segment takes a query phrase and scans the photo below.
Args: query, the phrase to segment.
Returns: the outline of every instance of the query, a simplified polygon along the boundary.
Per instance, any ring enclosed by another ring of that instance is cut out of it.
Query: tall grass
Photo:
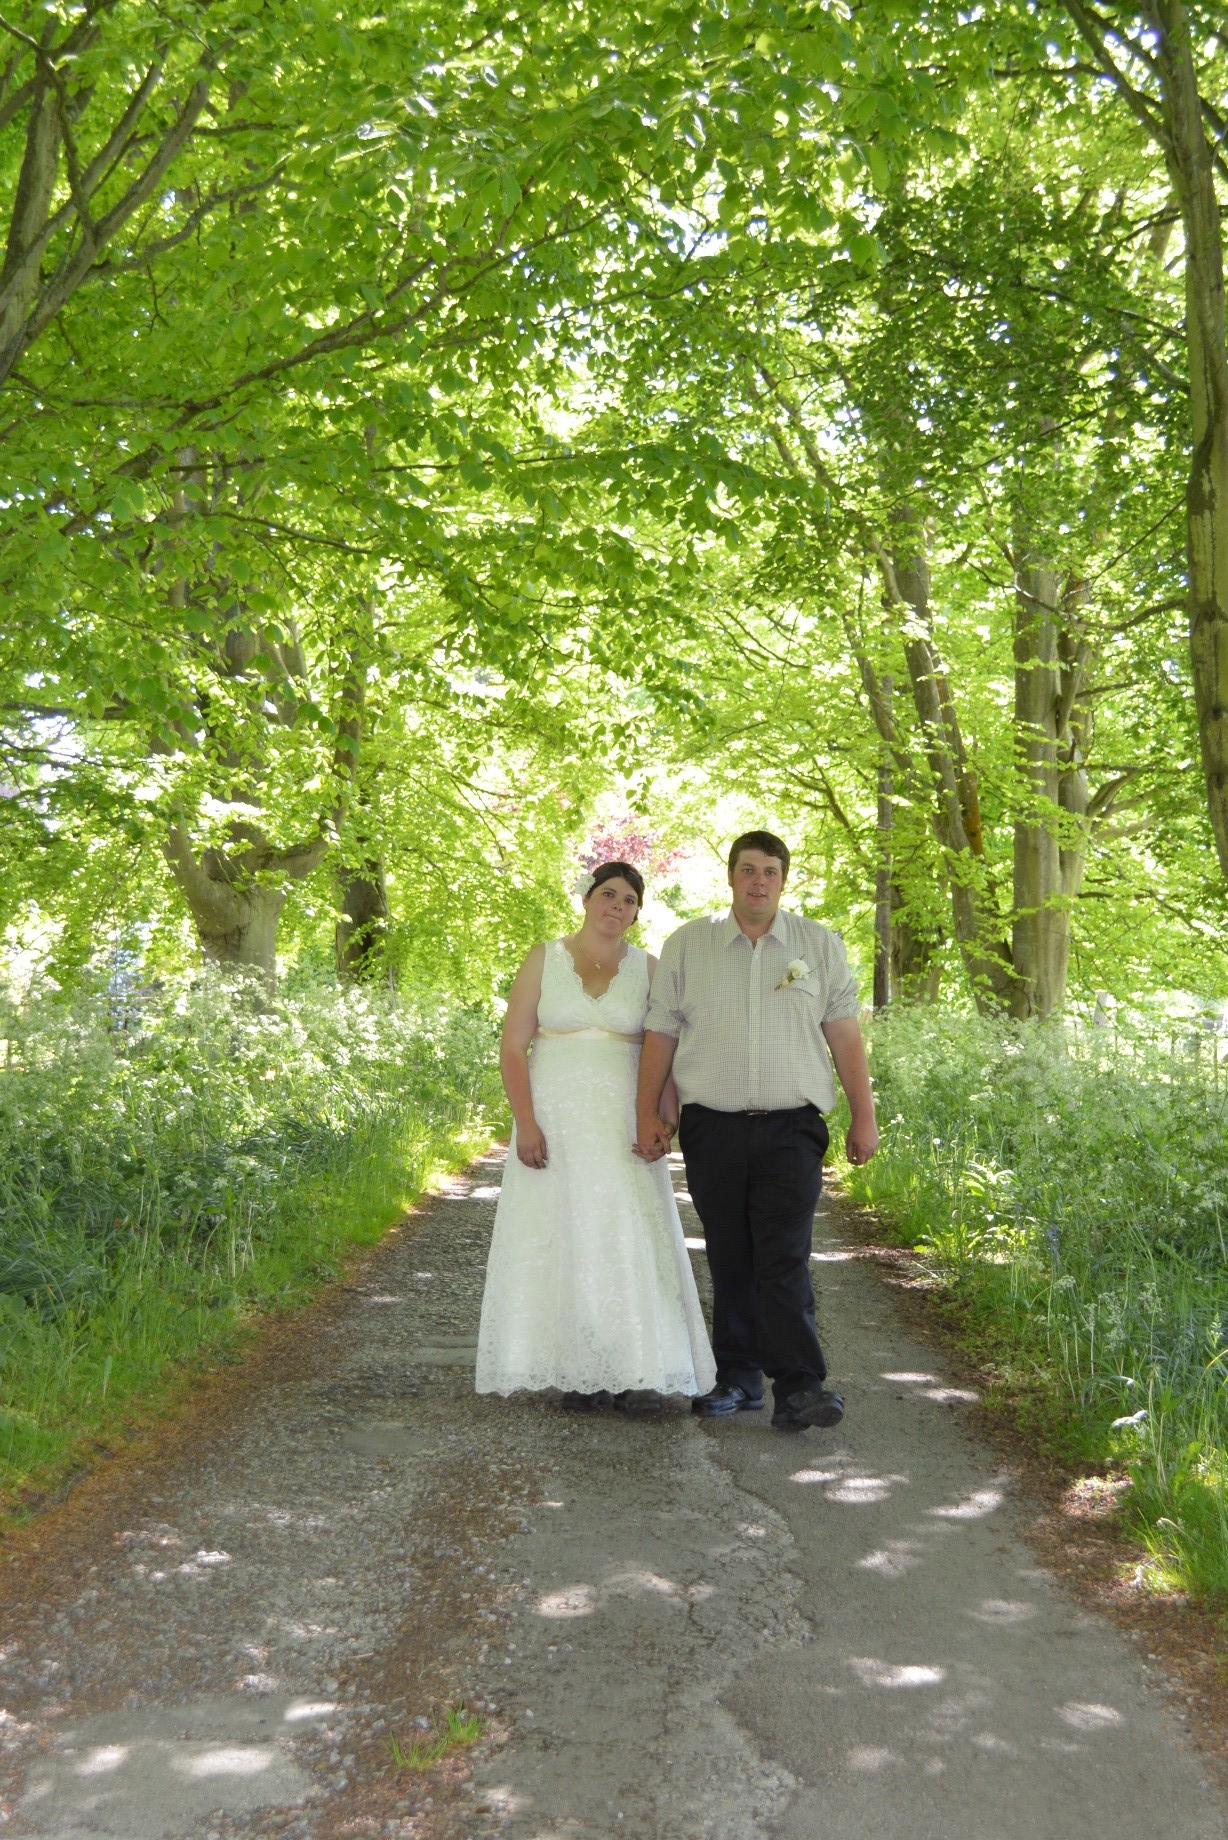
[[[345,1246],[374,1240],[439,1166],[467,1153],[500,1109],[491,1020],[480,1012],[333,990],[288,997],[266,1007],[231,980],[204,978],[119,1009],[103,996],[48,997],[0,1008],[0,1503],[54,1481],[188,1356],[231,1343],[253,1315],[302,1297],[336,1269]]]
[[[1024,1413],[1031,1413],[1047,1439],[1078,1459],[1114,1463],[1129,1479],[1128,1511],[1152,1551],[1152,1581],[1228,1601],[1228,1069],[1217,1064],[1215,1037],[1188,1025],[1162,1040],[1141,1033],[1070,1025],[1020,1026],[936,1011],[901,1010],[874,1021],[869,1045],[884,1139],[878,1158],[847,1176],[851,1193],[885,1211],[947,1289],[959,1298],[969,1334]]]

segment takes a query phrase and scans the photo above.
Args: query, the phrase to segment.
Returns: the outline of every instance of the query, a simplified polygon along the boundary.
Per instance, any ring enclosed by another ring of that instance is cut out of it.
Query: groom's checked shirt
[[[821,1024],[856,1017],[860,1005],[841,938],[818,923],[779,909],[769,931],[754,943],[743,934],[733,913],[689,922],[666,939],[653,980],[645,1028],[678,1039],[673,1071],[681,1100],[728,1112],[795,1108],[808,1102],[827,1112],[835,1105],[835,1079]],[[791,978],[789,967],[802,962],[806,973]]]

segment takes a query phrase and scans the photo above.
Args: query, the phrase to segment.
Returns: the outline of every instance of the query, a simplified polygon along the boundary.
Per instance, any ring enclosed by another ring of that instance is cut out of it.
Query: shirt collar
[[[722,940],[725,947],[737,937],[744,937],[731,906],[723,923]],[[787,944],[784,911],[778,908],[766,937],[771,937],[783,944]]]

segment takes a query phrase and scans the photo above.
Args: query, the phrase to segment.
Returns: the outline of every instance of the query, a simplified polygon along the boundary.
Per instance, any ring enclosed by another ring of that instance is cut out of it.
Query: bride
[[[501,1071],[515,1123],[488,1262],[477,1353],[476,1386],[478,1393],[561,1388],[569,1409],[657,1413],[664,1393],[702,1394],[714,1384],[715,1369],[665,1162],[646,1163],[634,1156],[636,1078],[653,958],[623,937],[639,916],[645,886],[636,868],[617,860],[599,866],[584,897],[584,921],[577,934],[533,947],[511,986],[502,1040]]]

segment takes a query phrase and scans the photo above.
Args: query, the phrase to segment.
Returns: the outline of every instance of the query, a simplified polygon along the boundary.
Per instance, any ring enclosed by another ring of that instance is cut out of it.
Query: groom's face
[[[750,922],[773,919],[784,887],[785,876],[781,860],[756,849],[740,851],[729,876],[735,914],[740,919]]]

